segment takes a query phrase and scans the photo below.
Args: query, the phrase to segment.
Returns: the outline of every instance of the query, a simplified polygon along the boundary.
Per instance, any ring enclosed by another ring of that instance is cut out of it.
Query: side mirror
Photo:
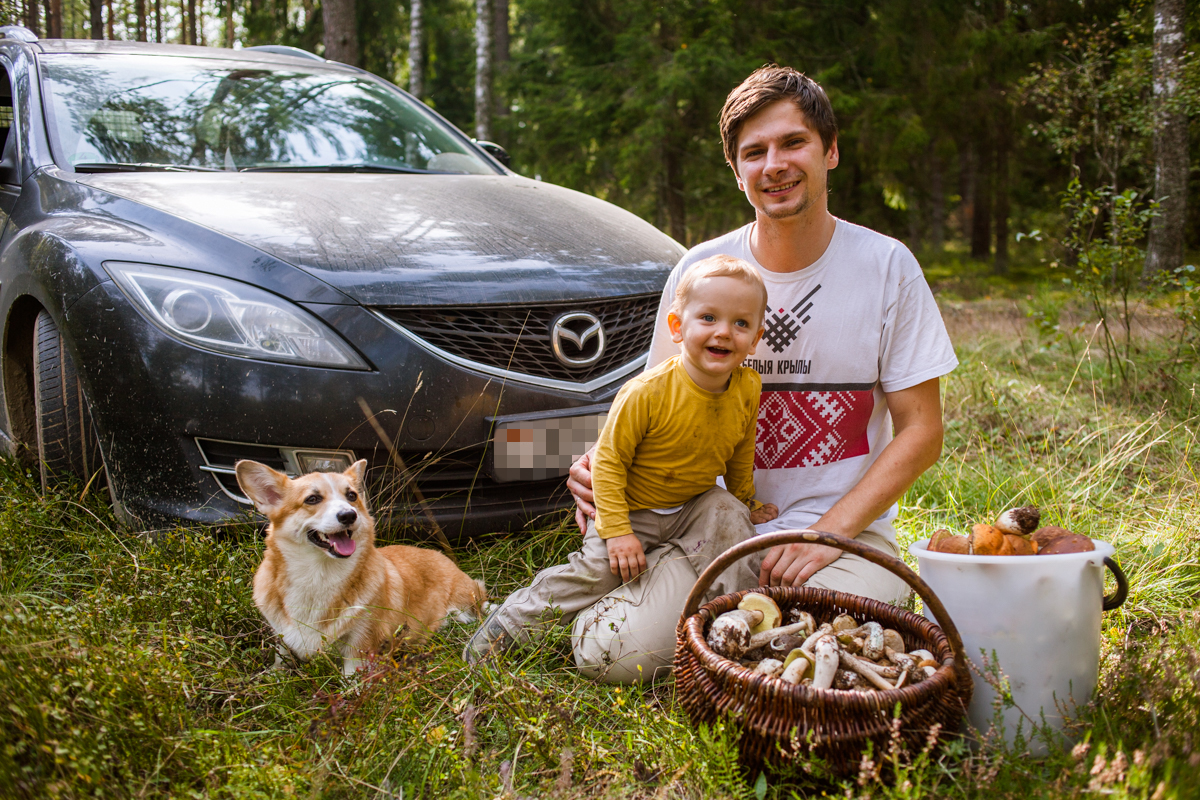
[[[13,185],[20,185],[20,181],[19,170],[16,157],[17,153],[16,147],[6,146],[3,153],[3,157],[0,161],[0,184]],[[15,134],[15,132],[10,130],[9,135]]]
[[[477,145],[507,168],[511,168],[511,157],[503,147],[495,143],[488,141],[476,141]]]

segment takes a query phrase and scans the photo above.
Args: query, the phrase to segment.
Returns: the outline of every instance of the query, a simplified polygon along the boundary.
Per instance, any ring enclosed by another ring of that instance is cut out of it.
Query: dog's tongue
[[[340,532],[328,535],[328,539],[331,544],[338,555],[345,557],[352,555],[355,551],[356,546],[355,542],[348,531],[342,531]]]

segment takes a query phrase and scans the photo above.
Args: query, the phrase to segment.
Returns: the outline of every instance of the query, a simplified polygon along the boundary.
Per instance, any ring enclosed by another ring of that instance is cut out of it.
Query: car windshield
[[[40,60],[53,144],[61,164],[88,171],[122,168],[171,169],[426,172],[497,174],[449,129],[401,93],[368,78],[339,71],[213,59],[131,55],[46,54]]]

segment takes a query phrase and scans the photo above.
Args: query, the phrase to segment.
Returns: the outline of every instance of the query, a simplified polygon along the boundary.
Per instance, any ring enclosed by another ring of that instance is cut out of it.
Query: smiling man
[[[838,165],[837,124],[829,100],[819,85],[794,69],[769,65],[755,72],[729,94],[719,121],[725,153],[739,187],[755,210],[755,222],[690,250],[672,272],[663,293],[647,368],[651,368],[678,352],[665,323],[669,304],[682,275],[696,262],[717,254],[735,256],[757,267],[767,288],[769,305],[761,344],[746,363],[761,374],[762,387],[754,465],[758,500],[778,507],[779,517],[756,528],[758,533],[808,527],[853,538],[895,556],[900,555],[893,526],[899,497],[940,455],[943,437],[938,380],[958,364],[939,312],[917,260],[901,242],[829,214],[828,173]],[[676,621],[696,576],[684,559],[660,558],[638,582],[620,588],[575,621],[576,663],[612,681],[646,679],[670,663]],[[773,548],[762,559],[758,583],[835,589],[888,602],[904,601],[908,585],[883,568],[828,547],[804,544]],[[577,522],[592,514],[590,463],[586,456],[573,466],[569,487],[578,500]]]

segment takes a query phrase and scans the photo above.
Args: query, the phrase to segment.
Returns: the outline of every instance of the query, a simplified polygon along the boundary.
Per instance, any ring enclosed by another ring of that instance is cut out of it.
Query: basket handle
[[[1102,606],[1103,611],[1113,610],[1121,606],[1127,598],[1129,589],[1127,577],[1115,560],[1106,556],[1103,563],[1113,574],[1117,584],[1117,588],[1112,595],[1103,597]]]
[[[970,686],[972,682],[960,635],[943,605],[930,586],[903,561],[874,548],[843,536],[808,529],[782,531],[758,535],[737,544],[718,557],[700,575],[687,598],[680,623],[698,612],[703,597],[717,577],[731,565],[745,556],[772,547],[795,543],[809,543],[829,546],[858,556],[894,573],[913,588],[931,611],[949,641],[954,657],[952,666],[962,686]]]

